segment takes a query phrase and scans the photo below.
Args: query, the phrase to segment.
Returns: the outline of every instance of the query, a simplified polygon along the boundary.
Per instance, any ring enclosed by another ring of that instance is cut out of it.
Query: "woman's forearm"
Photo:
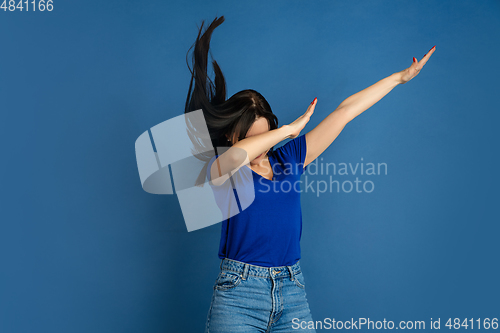
[[[249,161],[251,161],[264,152],[290,136],[290,130],[288,125],[282,125],[281,127],[256,135],[244,138],[232,145],[228,152],[234,153],[232,154],[238,158],[234,159],[239,163],[242,163],[247,157]]]
[[[351,120],[369,108],[381,99],[387,94],[396,86],[401,83],[401,73],[397,72],[354,94],[343,101],[338,108],[343,108],[343,109],[347,116],[347,121]]]

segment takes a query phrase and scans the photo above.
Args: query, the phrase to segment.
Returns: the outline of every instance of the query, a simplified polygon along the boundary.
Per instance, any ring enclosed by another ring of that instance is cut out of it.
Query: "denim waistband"
[[[295,275],[301,272],[299,261],[294,264],[290,266],[266,267],[249,264],[231,259],[227,258],[223,258],[220,265],[221,270],[230,271],[237,273],[245,280],[247,276],[250,276],[268,278],[289,277],[293,281]]]

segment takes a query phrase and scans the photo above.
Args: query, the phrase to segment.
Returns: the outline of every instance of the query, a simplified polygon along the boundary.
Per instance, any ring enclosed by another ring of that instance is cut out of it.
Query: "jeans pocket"
[[[242,280],[241,276],[237,273],[235,272],[221,271],[216,281],[214,288],[215,289],[220,291],[232,289],[239,285],[240,284]]]
[[[300,273],[294,275],[294,280],[296,285],[301,288],[304,289],[305,289],[305,282],[304,277],[302,272],[298,272]]]

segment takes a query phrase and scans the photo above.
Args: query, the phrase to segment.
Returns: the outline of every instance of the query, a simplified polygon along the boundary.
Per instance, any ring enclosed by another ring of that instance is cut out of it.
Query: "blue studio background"
[[[190,78],[185,54],[194,42],[202,19],[208,24],[218,15],[226,20],[213,34],[211,51],[226,76],[229,96],[248,87],[264,94],[282,125],[294,121],[317,96],[317,108],[302,134],[311,130],[346,98],[397,71],[404,70],[436,44],[436,51],[417,77],[395,89],[348,125],[321,157],[323,163],[387,163],[387,174],[358,176],[361,181],[373,181],[374,192],[302,193],[303,227],[301,260],[313,319],[333,318],[344,321],[355,319],[424,321],[428,331],[430,318],[441,318],[441,331],[448,318],[500,318],[498,131],[500,103],[495,96],[499,89],[500,1],[210,1],[55,1],[53,12],[0,11],[1,50],[0,55],[0,97],[2,149],[2,201],[0,232],[0,332],[202,332],[219,268],[218,252],[221,223],[188,234],[176,195],[151,195],[141,188],[133,146],[137,137],[152,126],[183,113]],[[306,175],[310,181],[327,180],[328,175]],[[354,181],[356,176],[349,174],[334,179]]]

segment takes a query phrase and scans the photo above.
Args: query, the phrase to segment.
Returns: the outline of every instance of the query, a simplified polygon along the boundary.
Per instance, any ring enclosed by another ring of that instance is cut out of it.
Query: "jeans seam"
[[[219,279],[218,278],[215,284],[215,289],[219,291],[225,291],[230,290],[235,288],[242,282],[242,278],[241,275],[238,275],[237,278],[236,283],[233,285],[227,288],[220,288],[217,283]]]
[[[297,278],[295,276],[295,283],[299,288],[304,289],[305,289],[305,285],[299,282]]]
[[[284,309],[283,308],[283,298],[282,294],[283,284],[283,279],[281,278],[277,280],[278,282],[280,294],[280,302],[281,306],[278,310],[278,316],[273,320],[269,323],[272,325],[278,321],[280,319]]]
[[[209,311],[206,325],[206,329],[207,333],[210,333],[210,324],[211,314],[213,306],[213,305],[215,298],[215,291],[216,293],[215,289],[212,296],[212,298]]]

